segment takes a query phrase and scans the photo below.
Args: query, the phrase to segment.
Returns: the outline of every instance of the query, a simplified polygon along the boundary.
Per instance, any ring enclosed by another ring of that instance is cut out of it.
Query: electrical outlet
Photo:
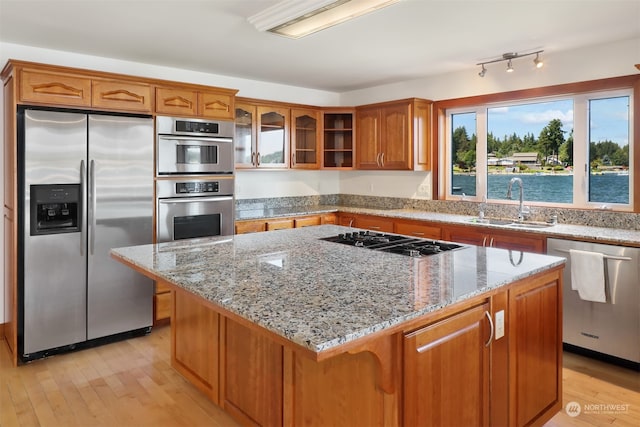
[[[501,310],[495,313],[495,338],[496,340],[503,337],[505,333],[504,314],[504,310]]]

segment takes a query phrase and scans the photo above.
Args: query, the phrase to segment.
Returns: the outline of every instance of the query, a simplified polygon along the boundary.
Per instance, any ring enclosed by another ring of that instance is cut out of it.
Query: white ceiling
[[[506,52],[524,52],[541,49],[554,53],[580,47],[640,37],[640,0],[406,0],[378,11],[298,40],[293,40],[255,30],[246,18],[274,4],[280,0],[83,0],[0,0],[0,41],[10,43],[60,50],[297,86],[341,92],[471,68],[478,62],[494,59]],[[630,64],[640,62],[640,51],[637,57],[629,59]]]

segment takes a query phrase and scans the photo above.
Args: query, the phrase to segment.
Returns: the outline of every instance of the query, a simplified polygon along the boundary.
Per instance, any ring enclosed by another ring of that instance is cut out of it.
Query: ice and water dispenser
[[[74,232],[79,232],[81,225],[82,204],[80,189],[80,184],[55,184],[53,185],[31,185],[31,216],[30,233],[32,236],[37,235],[54,234]]]

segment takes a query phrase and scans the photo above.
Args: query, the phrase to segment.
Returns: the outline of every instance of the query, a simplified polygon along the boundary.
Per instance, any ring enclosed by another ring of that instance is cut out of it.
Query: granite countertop
[[[418,317],[424,314],[565,263],[564,258],[491,248],[469,246],[432,256],[416,258],[348,246],[318,239],[354,230],[347,227],[323,225],[313,227],[222,237],[197,239],[113,249],[112,254],[150,273],[199,296],[231,312],[316,353],[335,348],[342,344]]]
[[[236,210],[236,220],[243,220],[317,214],[335,212],[342,212],[371,215],[400,219],[419,220],[423,221],[438,222],[446,224],[471,225],[490,229],[515,230],[528,233],[542,234],[548,237],[567,239],[592,240],[590,241],[635,246],[640,246],[640,231],[611,228],[566,224],[557,224],[551,227],[543,228],[535,228],[517,229],[502,225],[488,224],[471,222],[474,218],[473,216],[431,212],[411,209],[384,209],[343,206],[319,206],[292,207],[288,208],[247,210]]]

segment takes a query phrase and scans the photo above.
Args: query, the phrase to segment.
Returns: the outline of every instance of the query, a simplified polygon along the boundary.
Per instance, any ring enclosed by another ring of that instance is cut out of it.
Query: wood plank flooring
[[[109,427],[150,426],[157,427],[238,426],[235,422],[170,367],[169,326],[155,328],[150,335],[34,362],[17,368],[11,366],[6,342],[0,341],[0,427],[20,426],[71,427],[104,426]],[[564,383],[564,405],[573,401],[580,404],[582,412],[573,418],[563,410],[544,427],[587,426],[640,426],[640,373],[599,362],[565,352],[563,375]]]

